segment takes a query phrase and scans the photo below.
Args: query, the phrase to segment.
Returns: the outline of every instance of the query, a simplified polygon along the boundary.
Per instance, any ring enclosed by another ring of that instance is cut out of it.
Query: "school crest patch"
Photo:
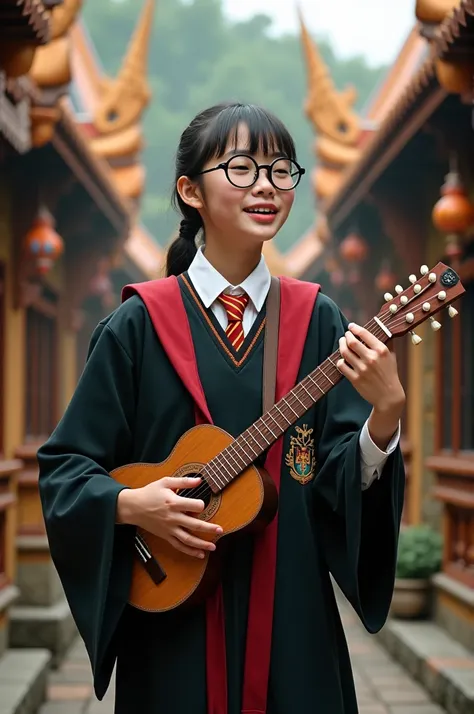
[[[290,436],[290,448],[285,458],[285,463],[290,469],[291,476],[303,485],[312,480],[314,476],[316,463],[314,452],[314,440],[312,437],[313,429],[308,428],[307,424],[300,427],[296,425],[295,429],[297,436]]]

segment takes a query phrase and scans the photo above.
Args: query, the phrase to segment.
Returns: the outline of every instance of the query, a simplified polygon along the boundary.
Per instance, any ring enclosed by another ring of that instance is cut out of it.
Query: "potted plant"
[[[430,577],[441,569],[442,557],[442,536],[427,525],[415,525],[402,528],[400,534],[397,561],[395,586],[391,609],[392,615],[402,618],[415,618],[427,615],[429,610],[431,590]]]

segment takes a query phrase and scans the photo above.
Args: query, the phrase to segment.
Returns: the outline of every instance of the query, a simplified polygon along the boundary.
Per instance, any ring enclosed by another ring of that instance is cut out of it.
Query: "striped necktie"
[[[226,330],[226,334],[233,348],[237,351],[241,348],[244,341],[243,318],[244,312],[249,300],[249,295],[243,294],[238,296],[230,295],[222,293],[218,298],[221,303],[224,307],[226,311],[228,319],[228,324]]]

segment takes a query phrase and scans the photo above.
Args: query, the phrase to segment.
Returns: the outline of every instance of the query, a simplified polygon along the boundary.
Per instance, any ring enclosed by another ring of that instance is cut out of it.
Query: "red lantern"
[[[64,250],[63,240],[54,229],[54,221],[51,215],[47,211],[43,210],[33,223],[25,238],[25,246],[28,258],[34,262],[36,272],[43,275],[49,272]]]
[[[432,217],[435,227],[442,232],[447,233],[465,233],[474,221],[474,208],[468,198],[464,188],[459,174],[456,170],[452,170],[447,174],[445,182],[441,189],[442,196],[433,208]]]
[[[349,263],[359,263],[365,260],[368,254],[368,247],[366,242],[356,233],[351,233],[341,243],[339,250],[342,257]]]

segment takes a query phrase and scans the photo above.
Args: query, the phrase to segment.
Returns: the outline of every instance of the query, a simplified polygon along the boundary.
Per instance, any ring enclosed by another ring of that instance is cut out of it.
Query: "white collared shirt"
[[[238,286],[232,286],[211,264],[206,258],[200,247],[188,271],[192,283],[206,309],[210,308],[223,329],[227,327],[227,314],[225,309],[218,299],[222,292],[232,295],[239,295],[245,292],[249,297],[249,301],[244,313],[243,322],[244,335],[247,335],[264,304],[271,284],[271,276],[263,256],[254,271]],[[361,430],[360,441],[362,484],[364,490],[370,486],[375,479],[380,477],[384,465],[389,455],[394,451],[398,444],[400,436],[400,424],[386,451],[380,450],[370,437],[367,421]]]

